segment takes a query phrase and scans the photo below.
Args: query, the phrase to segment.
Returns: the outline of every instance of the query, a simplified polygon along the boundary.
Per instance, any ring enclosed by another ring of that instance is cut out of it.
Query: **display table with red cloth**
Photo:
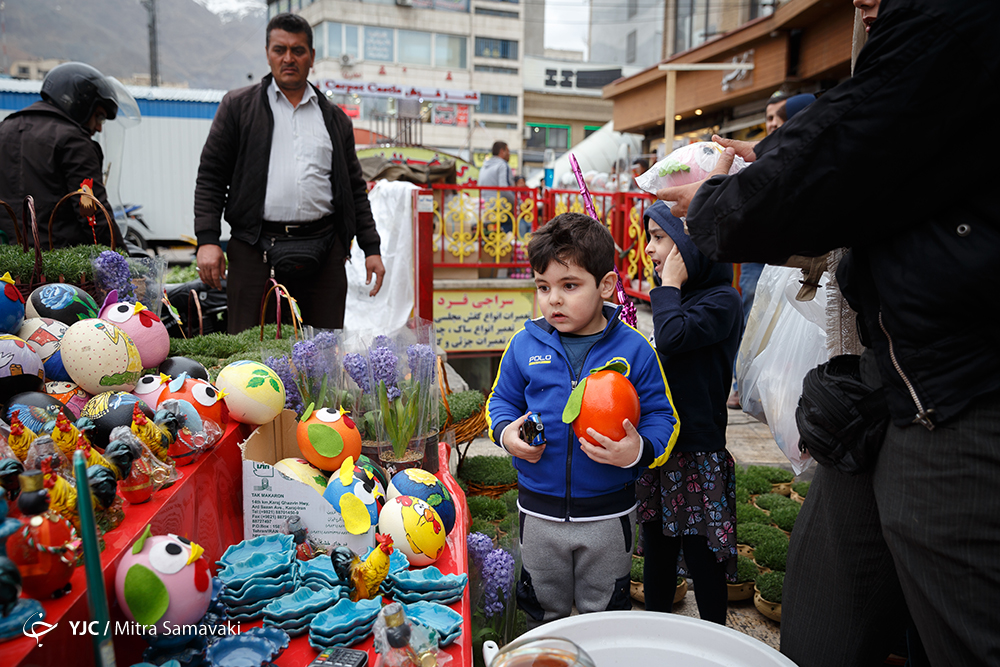
[[[101,557],[113,631],[116,621],[124,627],[126,619],[116,601],[114,585],[118,562],[149,523],[153,534],[171,533],[186,537],[202,546],[213,569],[227,547],[243,540],[242,465],[239,444],[249,436],[254,427],[235,423],[230,424],[218,446],[194,464],[180,468],[183,478],[169,488],[157,492],[148,503],[125,506],[126,521],[104,536],[106,547]],[[71,580],[72,590],[61,599],[41,601],[46,613],[45,622],[57,626],[40,638],[22,637],[0,643],[0,665],[26,667],[64,666],[87,667],[94,665],[91,637],[83,631],[83,623],[91,621],[87,600],[84,567],[76,568]],[[467,572],[466,538],[468,529],[468,514],[464,494],[446,469],[437,474],[455,498],[457,518],[444,553],[436,564],[445,574]],[[455,667],[472,666],[469,593],[467,588],[462,600],[450,606],[463,615],[463,630],[457,641],[447,647]],[[117,635],[112,632],[117,664],[122,667],[142,662],[142,652],[148,645],[140,635]],[[317,655],[304,635],[292,639],[290,646],[273,664],[279,667],[306,667]],[[369,651],[371,666],[376,658],[371,638],[353,647]],[[445,443],[441,443],[441,461],[448,461],[450,453]],[[252,627],[258,623],[241,625],[241,629]]]

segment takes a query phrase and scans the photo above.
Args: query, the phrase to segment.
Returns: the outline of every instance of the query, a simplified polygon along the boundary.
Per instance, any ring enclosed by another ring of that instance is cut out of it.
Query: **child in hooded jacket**
[[[650,293],[654,329],[652,339],[664,368],[682,426],[673,456],[662,467],[644,472],[637,485],[644,557],[644,590],[646,610],[671,612],[678,572],[686,571],[693,580],[700,618],[725,625],[728,598],[727,579],[735,581],[736,562],[734,461],[726,449],[727,403],[731,374],[743,326],[741,297],[733,285],[732,265],[712,262],[701,253],[685,232],[683,222],[671,214],[664,202],[655,202],[644,214],[648,240],[646,251],[653,263],[658,285]]]
[[[527,246],[542,317],[528,322],[508,341],[487,406],[488,430],[493,440],[512,456],[518,475],[519,536],[523,564],[517,589],[518,604],[527,614],[529,628],[570,615],[574,604],[580,613],[630,608],[629,577],[635,527],[636,479],[645,468],[666,463],[679,428],[657,353],[640,332],[618,319],[619,307],[606,302],[615,291],[614,242],[606,226],[582,214],[568,213],[556,217],[536,232]],[[639,397],[641,412],[638,423],[621,422],[626,436],[617,442],[589,429],[598,446],[577,437],[562,415],[573,390],[588,374],[611,363],[620,364]],[[529,413],[541,418],[546,443],[534,447],[520,437],[519,430]]]

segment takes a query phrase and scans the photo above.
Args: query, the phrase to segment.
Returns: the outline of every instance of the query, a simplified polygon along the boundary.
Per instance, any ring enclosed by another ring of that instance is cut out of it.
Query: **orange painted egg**
[[[361,452],[361,435],[353,420],[338,410],[326,408],[313,411],[307,409],[297,427],[297,441],[303,457],[320,470],[331,472],[338,470],[345,459],[350,456],[357,460]]]

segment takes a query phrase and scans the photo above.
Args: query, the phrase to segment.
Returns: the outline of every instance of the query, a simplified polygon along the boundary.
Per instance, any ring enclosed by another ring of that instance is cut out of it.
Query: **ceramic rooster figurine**
[[[373,599],[378,593],[380,584],[388,574],[390,562],[389,557],[393,551],[392,538],[389,534],[375,534],[378,545],[362,563],[349,547],[340,546],[333,549],[331,555],[334,568],[341,580],[347,581],[351,589],[350,599],[355,602],[361,599]]]
[[[8,439],[8,443],[16,456],[23,462],[25,461],[28,453],[28,449],[37,436],[32,430],[24,425],[20,420],[16,412],[10,416],[10,435]]]
[[[156,457],[168,465],[173,466],[173,460],[169,455],[168,449],[174,438],[169,429],[159,427],[143,413],[137,404],[134,408],[131,430],[142,442],[148,446]]]
[[[53,470],[52,458],[47,458],[40,462],[44,480],[44,488],[48,490],[50,501],[49,509],[67,519],[80,535],[81,531],[80,519],[77,507],[77,490]]]

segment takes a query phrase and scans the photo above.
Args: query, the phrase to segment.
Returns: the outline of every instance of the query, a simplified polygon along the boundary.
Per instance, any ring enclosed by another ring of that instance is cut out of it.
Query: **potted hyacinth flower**
[[[361,390],[360,403],[369,406],[360,422],[367,435],[373,426],[377,436],[378,458],[390,474],[406,468],[421,466],[428,441],[436,438],[438,430],[438,393],[436,359],[432,346],[424,343],[411,343],[413,333],[404,329],[393,337],[382,335],[376,336],[364,354],[357,352],[344,355],[344,368]]]

